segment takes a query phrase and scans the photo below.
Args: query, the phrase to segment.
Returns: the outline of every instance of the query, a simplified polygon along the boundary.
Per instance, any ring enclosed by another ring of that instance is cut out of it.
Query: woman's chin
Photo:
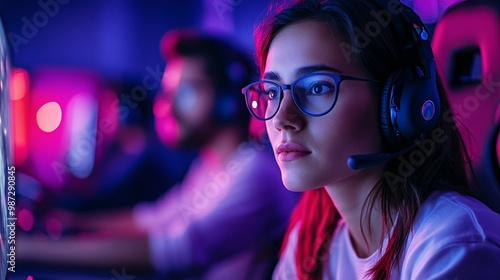
[[[283,181],[284,185],[289,191],[296,192],[303,192],[309,190],[314,189],[314,187],[311,187],[310,184],[308,184],[304,182],[301,180],[292,180],[285,178]]]

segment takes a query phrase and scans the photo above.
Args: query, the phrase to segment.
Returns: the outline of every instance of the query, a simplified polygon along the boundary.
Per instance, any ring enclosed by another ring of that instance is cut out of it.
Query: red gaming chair
[[[490,0],[470,0],[456,4],[447,10],[437,23],[433,37],[432,46],[435,54],[437,66],[453,110],[462,133],[466,127],[470,134],[463,133],[472,161],[475,174],[480,187],[477,195],[493,210],[500,213],[500,178],[498,157],[499,143],[498,138],[500,106],[500,1]]]

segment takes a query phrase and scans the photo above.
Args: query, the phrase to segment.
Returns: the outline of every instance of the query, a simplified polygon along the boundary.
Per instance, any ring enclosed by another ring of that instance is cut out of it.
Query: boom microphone
[[[347,162],[349,167],[354,170],[363,169],[380,165],[385,163],[392,159],[408,152],[412,150],[417,147],[417,143],[416,143],[396,153],[379,153],[360,155],[354,155],[349,157]]]

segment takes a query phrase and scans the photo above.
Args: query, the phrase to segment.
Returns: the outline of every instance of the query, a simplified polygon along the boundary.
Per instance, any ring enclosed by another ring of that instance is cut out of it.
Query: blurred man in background
[[[125,267],[152,268],[164,275],[179,279],[269,279],[276,261],[281,240],[291,211],[298,197],[283,187],[278,169],[271,151],[263,142],[249,141],[249,116],[240,92],[242,87],[251,81],[255,73],[253,65],[243,53],[224,41],[192,31],[178,30],[167,33],[161,44],[162,51],[168,61],[162,82],[162,90],[154,106],[157,133],[162,141],[172,146],[199,150],[199,156],[192,164],[184,180],[153,203],[143,203],[130,210],[122,210],[111,213],[96,213],[79,216],[69,215],[63,218],[66,227],[87,233],[85,238],[68,236],[56,241],[46,238],[20,237],[18,243],[18,257],[22,260],[40,263],[116,268]]]

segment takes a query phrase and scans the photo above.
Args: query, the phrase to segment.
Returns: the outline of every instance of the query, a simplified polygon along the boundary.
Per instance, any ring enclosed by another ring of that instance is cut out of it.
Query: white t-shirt
[[[393,269],[391,279],[491,279],[500,279],[500,215],[494,212],[475,199],[461,195],[455,192],[434,192],[421,206],[416,217],[413,228],[408,239],[399,267]],[[359,258],[356,254],[349,237],[348,230],[342,219],[337,226],[331,243],[329,253],[323,260],[323,279],[364,279],[365,273],[377,262],[385,249],[387,238],[382,245],[382,250],[378,250],[367,258]],[[278,280],[298,279],[295,264],[295,251],[297,240],[297,228],[292,231],[286,248],[274,272],[273,279]]]

